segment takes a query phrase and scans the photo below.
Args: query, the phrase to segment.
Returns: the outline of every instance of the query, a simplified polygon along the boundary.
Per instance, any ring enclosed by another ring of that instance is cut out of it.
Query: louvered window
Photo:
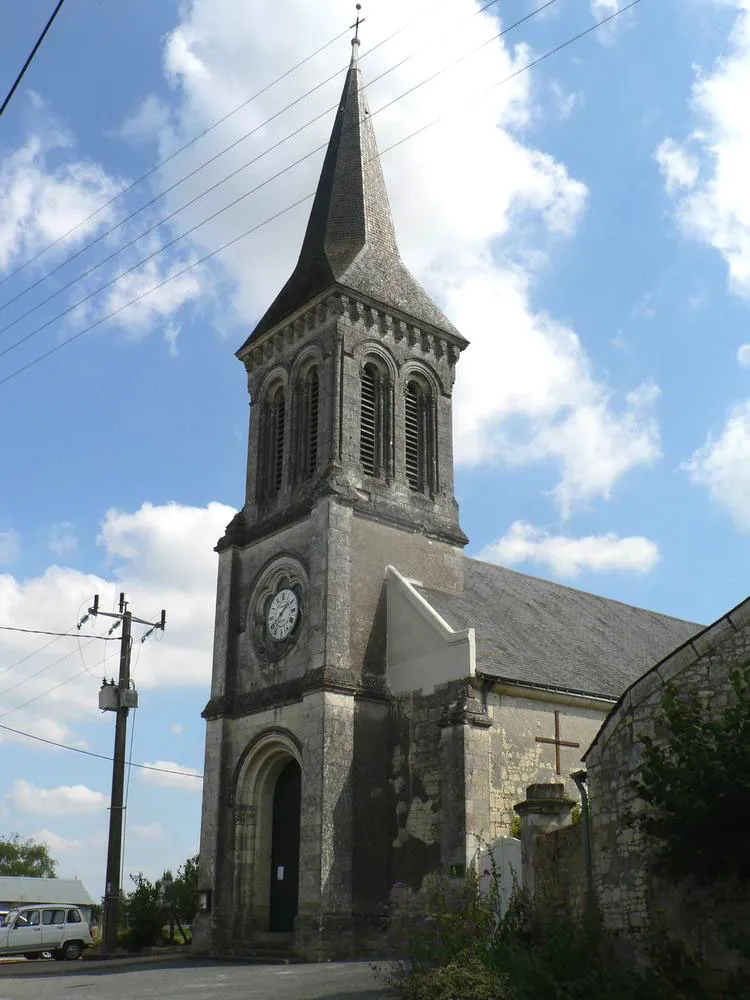
[[[375,476],[377,468],[378,432],[377,408],[378,394],[377,390],[379,379],[377,369],[369,364],[364,367],[361,376],[360,446],[360,456],[364,472],[368,475]]]
[[[305,408],[305,447],[302,465],[305,476],[312,476],[317,468],[318,454],[319,394],[319,382],[317,368],[312,368],[308,373],[305,380],[304,402]]]
[[[408,383],[405,398],[405,443],[406,475],[411,490],[420,491],[424,488],[425,450],[424,417],[424,395],[417,383]]]
[[[260,410],[258,441],[257,488],[257,498],[260,503],[272,499],[280,490],[282,485],[285,439],[286,411],[286,398],[283,388],[278,387],[275,392],[270,393]]]
[[[285,420],[286,416],[285,397],[283,390],[279,390],[273,404],[274,413],[273,442],[273,491],[276,495],[280,490],[282,483],[285,431]]]

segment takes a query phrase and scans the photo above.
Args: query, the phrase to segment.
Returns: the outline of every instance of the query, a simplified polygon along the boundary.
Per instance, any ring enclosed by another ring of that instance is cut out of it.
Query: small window
[[[44,910],[43,912],[42,921],[45,926],[63,924],[65,919],[65,911],[61,909],[55,909],[53,910]]]
[[[67,915],[67,923],[78,923],[82,922],[82,918],[80,912],[75,909],[69,909]]]
[[[40,911],[36,910],[30,913],[29,918],[29,926],[39,926],[41,921],[41,915]]]

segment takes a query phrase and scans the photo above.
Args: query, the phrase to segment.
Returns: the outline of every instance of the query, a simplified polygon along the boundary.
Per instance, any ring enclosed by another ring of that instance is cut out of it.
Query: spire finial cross
[[[359,28],[366,18],[360,17],[359,13],[362,8],[361,4],[357,2],[356,7],[357,14],[355,23],[351,25],[355,30],[355,34],[352,40],[352,45],[360,45],[359,34]]]

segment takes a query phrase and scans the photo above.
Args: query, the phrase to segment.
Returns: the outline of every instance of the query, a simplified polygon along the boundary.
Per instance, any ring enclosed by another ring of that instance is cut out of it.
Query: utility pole
[[[162,609],[160,621],[155,623],[135,617],[128,609],[125,593],[120,593],[119,612],[104,612],[99,609],[99,595],[95,595],[93,603],[79,627],[91,616],[103,615],[115,619],[109,633],[122,625],[118,684],[109,683],[104,679],[99,695],[99,708],[116,714],[107,861],[106,871],[101,953],[103,958],[113,955],[117,947],[117,938],[121,876],[127,719],[130,708],[138,708],[137,692],[131,688],[130,671],[130,658],[132,642],[132,623],[138,623],[148,626],[141,641],[157,629],[164,630],[166,622],[166,612]]]

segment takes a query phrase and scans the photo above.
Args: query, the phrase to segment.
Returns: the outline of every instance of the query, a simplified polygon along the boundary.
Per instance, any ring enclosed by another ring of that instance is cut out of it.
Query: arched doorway
[[[273,932],[293,932],[298,903],[301,790],[301,770],[296,760],[290,759],[277,778],[273,795],[269,930]]]
[[[294,736],[286,731],[272,730],[260,734],[248,749],[237,772],[234,810],[235,834],[234,838],[235,860],[233,903],[233,936],[237,941],[248,940],[255,934],[286,928],[291,932],[298,903],[301,782],[301,750]]]

